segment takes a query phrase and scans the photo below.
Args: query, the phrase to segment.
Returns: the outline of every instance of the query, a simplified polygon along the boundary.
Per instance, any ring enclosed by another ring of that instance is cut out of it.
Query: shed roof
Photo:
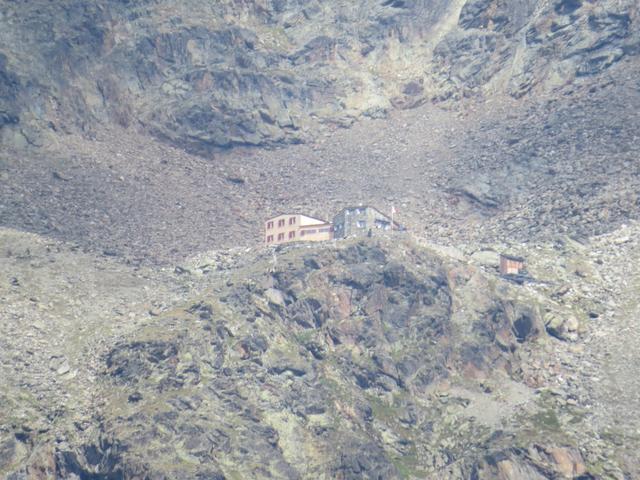
[[[509,254],[501,253],[500,256],[501,258],[505,258],[505,259],[514,261],[519,262],[525,262],[525,258]]]

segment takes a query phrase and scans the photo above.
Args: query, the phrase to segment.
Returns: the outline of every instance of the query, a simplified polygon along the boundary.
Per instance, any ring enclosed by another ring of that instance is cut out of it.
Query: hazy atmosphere
[[[74,0],[0,0],[0,477],[9,480],[327,479],[548,480],[640,480],[640,47],[639,0]]]

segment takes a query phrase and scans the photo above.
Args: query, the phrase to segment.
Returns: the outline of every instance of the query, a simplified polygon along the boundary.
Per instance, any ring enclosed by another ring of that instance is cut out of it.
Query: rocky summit
[[[628,480],[640,478],[640,381],[633,368],[640,363],[640,197],[640,6],[636,0],[218,0],[5,1],[0,3],[0,478],[101,480],[240,479]],[[293,212],[330,221],[341,209],[368,205],[393,216],[402,228],[342,239],[264,246],[264,219]],[[522,258],[523,270],[512,275],[500,270],[504,258]]]

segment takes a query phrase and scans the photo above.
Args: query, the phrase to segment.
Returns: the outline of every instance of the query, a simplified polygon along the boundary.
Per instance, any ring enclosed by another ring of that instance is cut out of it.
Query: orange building
[[[282,214],[277,216],[267,219],[264,226],[265,230],[265,244],[272,245],[300,241],[324,241],[333,239],[333,229],[330,223],[323,220],[300,214]]]

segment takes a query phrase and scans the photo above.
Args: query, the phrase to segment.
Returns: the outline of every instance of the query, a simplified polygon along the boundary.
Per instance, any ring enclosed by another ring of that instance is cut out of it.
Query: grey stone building
[[[391,218],[375,208],[368,206],[358,206],[356,207],[348,207],[340,211],[333,219],[334,233],[334,238],[345,238],[355,236],[367,236],[371,230],[371,234],[381,231],[404,230],[397,222],[393,221],[393,227]]]

